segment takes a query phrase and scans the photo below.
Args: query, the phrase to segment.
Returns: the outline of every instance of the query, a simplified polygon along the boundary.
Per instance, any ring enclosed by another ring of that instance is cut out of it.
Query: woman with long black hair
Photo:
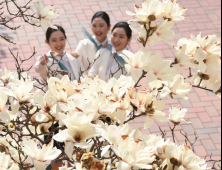
[[[83,28],[85,35],[86,33],[87,39],[81,40],[78,45],[76,49],[75,53],[70,53],[76,58],[80,58],[80,59],[82,62],[85,69],[87,69],[89,66],[89,62],[92,63],[93,63],[96,54],[98,50],[100,50],[103,46],[107,44],[111,44],[111,42],[107,35],[111,27],[109,15],[106,12],[100,11],[96,13],[95,13],[91,21],[91,28],[94,35],[92,36],[89,34],[85,28]],[[86,75],[88,72],[87,70]]]
[[[48,28],[46,32],[46,38],[45,42],[47,43],[50,48],[50,51],[46,54],[39,56],[35,65],[35,69],[46,82],[47,78],[48,66],[50,67],[51,71],[54,71],[58,69],[58,71],[63,71],[64,72],[71,77],[71,80],[79,80],[79,72],[84,70],[83,66],[80,60],[81,59],[74,58],[72,55],[65,52],[66,43],[66,39],[67,39],[65,31],[61,26],[57,25],[54,25],[59,29]],[[51,52],[56,52],[58,56],[53,56],[52,57]],[[65,74],[58,74],[57,77],[59,78],[63,78],[61,77]]]
[[[112,45],[106,46],[98,51],[96,55],[96,58],[98,58],[89,72],[89,76],[94,77],[98,75],[99,75],[99,78],[107,82],[110,78],[114,77],[118,79],[122,74],[126,75],[127,73],[124,67],[125,63],[124,59],[119,55],[122,54],[123,50],[128,50],[128,45],[130,42],[132,38],[132,31],[130,28],[128,23],[124,22],[120,22],[116,24],[112,30],[111,41]]]

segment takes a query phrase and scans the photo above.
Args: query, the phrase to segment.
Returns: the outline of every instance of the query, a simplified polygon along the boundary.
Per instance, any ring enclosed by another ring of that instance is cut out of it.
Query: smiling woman
[[[114,77],[118,79],[122,75],[126,75],[125,62],[122,57],[120,57],[124,50],[128,49],[128,45],[132,38],[132,31],[130,28],[128,23],[124,22],[120,22],[116,24],[112,30],[111,41],[111,45],[105,48],[105,47],[99,50],[96,55],[97,60],[92,67],[89,72],[89,76],[94,77],[98,75],[99,75],[100,79],[107,81],[111,78]]]
[[[84,69],[80,60],[72,57],[71,55],[65,52],[66,43],[66,39],[67,39],[65,31],[61,26],[55,25],[58,29],[49,28],[47,29],[46,34],[46,38],[45,42],[48,44],[51,50],[48,53],[43,55],[38,58],[35,67],[36,72],[38,72],[44,80],[47,80],[47,77],[49,73],[49,67],[51,71],[59,71],[59,73],[61,73],[56,76],[60,78],[65,74],[69,75],[71,78],[71,80],[79,80],[79,72]]]
[[[84,67],[87,71],[85,72],[87,75],[88,71],[87,68],[89,67],[90,63],[93,63],[97,52],[100,48],[107,44],[111,44],[111,42],[107,35],[111,27],[110,23],[110,19],[109,15],[106,12],[100,11],[96,13],[95,13],[91,21],[91,28],[94,35],[92,36],[87,32],[85,28],[83,28],[85,33],[87,37],[87,39],[81,40],[78,45],[75,51],[75,53],[70,53],[76,58],[78,58],[79,57],[82,62]]]

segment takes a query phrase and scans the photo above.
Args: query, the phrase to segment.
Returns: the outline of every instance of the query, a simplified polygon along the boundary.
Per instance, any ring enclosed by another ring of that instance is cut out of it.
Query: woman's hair
[[[91,24],[95,18],[99,18],[100,17],[105,20],[105,21],[107,24],[109,28],[110,24],[110,17],[109,16],[106,12],[100,11],[96,13],[95,13],[93,17],[92,16]]]
[[[64,28],[58,25],[53,25],[55,26],[59,29],[54,29],[50,27],[47,29],[46,34],[46,40],[49,42],[50,37],[53,32],[60,31],[64,34],[66,40],[67,38],[66,33],[64,29],[62,29]]]
[[[128,23],[126,22],[120,22],[116,24],[112,30],[112,32],[117,28],[123,28],[126,32],[128,38],[129,40],[132,36],[132,32],[131,28],[130,28]]]

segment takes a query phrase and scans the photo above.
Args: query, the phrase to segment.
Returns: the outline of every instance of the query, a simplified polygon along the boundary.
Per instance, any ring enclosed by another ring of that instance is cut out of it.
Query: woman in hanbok
[[[64,75],[68,75],[69,76],[71,80],[79,80],[79,75],[80,71],[84,71],[84,68],[82,64],[80,59],[76,58],[75,58],[70,54],[65,52],[66,43],[66,39],[67,39],[65,31],[61,26],[55,25],[58,29],[48,28],[46,34],[46,38],[45,42],[49,45],[50,49],[48,53],[40,56],[37,60],[35,65],[35,69],[37,73],[39,73],[42,78],[46,81],[48,77],[49,67],[51,71],[58,71],[58,74],[55,76],[61,79]]]
[[[94,35],[92,36],[88,33],[86,29],[83,26],[83,30],[85,34],[87,37],[87,39],[81,40],[78,45],[75,51],[75,53],[70,53],[76,58],[80,58],[86,71],[85,73],[87,75],[90,64],[94,62],[95,56],[98,50],[102,48],[103,46],[107,44],[111,44],[111,42],[107,35],[110,30],[111,27],[110,22],[110,18],[108,14],[106,12],[100,11],[101,12],[97,12],[92,18],[91,23],[92,28],[91,28]]]
[[[88,75],[91,77],[95,77],[98,75],[100,79],[101,79],[107,82],[110,78],[114,77],[118,79],[122,75],[127,75],[127,73],[124,67],[125,63],[124,59],[119,54],[123,54],[123,50],[129,50],[128,48],[128,44],[129,44],[132,38],[132,31],[130,28],[128,23],[124,22],[120,22],[116,24],[112,30],[111,41],[112,45],[106,46],[102,48],[97,52],[96,57],[97,58],[98,58],[90,70]]]

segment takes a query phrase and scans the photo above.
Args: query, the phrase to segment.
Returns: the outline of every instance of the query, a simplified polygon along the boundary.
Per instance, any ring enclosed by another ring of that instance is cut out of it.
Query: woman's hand
[[[76,58],[80,57],[79,56],[77,53],[71,52],[71,55]]]
[[[39,58],[40,62],[42,65],[46,65],[49,61],[48,56],[45,54]]]

